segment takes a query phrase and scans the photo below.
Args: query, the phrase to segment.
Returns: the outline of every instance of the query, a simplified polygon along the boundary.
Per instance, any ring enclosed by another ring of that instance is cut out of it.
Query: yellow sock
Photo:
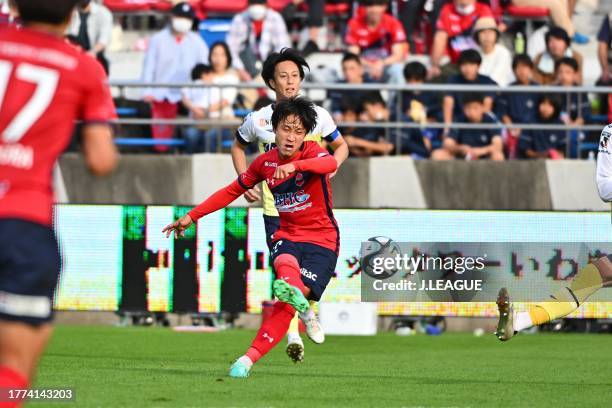
[[[292,320],[291,320],[289,328],[287,333],[290,334],[299,334],[299,316],[298,312],[296,312]]]
[[[581,270],[580,270],[569,286],[561,289],[551,296],[556,301],[543,302],[530,307],[529,314],[534,325],[539,325],[568,315],[578,308],[592,294],[603,286],[603,281],[599,269],[593,264],[589,264]]]

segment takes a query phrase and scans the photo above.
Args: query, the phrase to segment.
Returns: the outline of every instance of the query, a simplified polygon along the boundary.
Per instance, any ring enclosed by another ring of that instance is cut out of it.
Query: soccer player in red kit
[[[117,155],[108,121],[115,117],[115,110],[103,70],[97,61],[64,40],[64,34],[78,0],[15,0],[22,27],[6,27],[0,30],[0,390],[27,388],[35,373],[37,362],[51,334],[52,300],[60,269],[60,258],[57,242],[52,229],[52,169],[59,155],[69,144],[76,119],[83,120],[82,143],[86,162],[93,174],[102,175],[111,171],[116,164]],[[1,406],[17,406],[21,401],[5,402]]]
[[[273,292],[279,300],[274,304],[271,316],[264,322],[247,352],[230,367],[230,377],[247,378],[252,365],[268,352],[283,338],[296,311],[300,313],[300,317],[310,331],[309,336],[317,336],[318,324],[307,299],[318,301],[334,273],[339,249],[339,236],[338,227],[332,211],[332,196],[328,176],[337,169],[337,160],[315,142],[304,142],[304,138],[315,127],[317,116],[313,103],[304,98],[294,97],[277,102],[271,119],[276,138],[276,147],[258,156],[245,172],[240,175],[237,180],[214,194],[183,217],[162,229],[169,236],[173,231],[176,236],[184,234],[185,229],[202,217],[225,207],[261,181],[265,181],[272,193],[280,218],[280,227],[273,235],[272,251],[273,263],[277,278],[273,284]]]

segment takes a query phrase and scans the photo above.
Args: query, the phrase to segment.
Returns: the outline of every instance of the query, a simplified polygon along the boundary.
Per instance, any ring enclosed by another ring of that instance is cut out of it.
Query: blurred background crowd
[[[472,159],[594,158],[599,134],[592,125],[603,125],[612,121],[612,104],[605,87],[611,86],[612,38],[612,0],[369,0],[351,1],[329,0],[193,0],[186,2],[163,0],[82,0],[67,34],[69,39],[97,58],[109,74],[120,116],[119,137],[131,151],[180,152],[222,152],[230,149],[236,127],[247,113],[273,102],[274,94],[265,88],[260,74],[263,62],[269,54],[287,47],[298,48],[310,64],[305,94],[329,110],[339,125],[353,156],[400,154],[419,159]],[[14,23],[7,0],[2,0],[1,24]],[[563,87],[563,92],[542,92],[541,86]],[[351,85],[333,90],[328,84]],[[507,91],[516,86],[527,87],[518,92]],[[475,86],[488,86],[487,90],[471,90]],[[136,89],[135,83],[152,85]],[[133,119],[153,119],[151,124]],[[182,84],[187,86],[164,87],[168,84]],[[425,83],[433,86],[416,89]],[[539,124],[539,129],[524,125]]]

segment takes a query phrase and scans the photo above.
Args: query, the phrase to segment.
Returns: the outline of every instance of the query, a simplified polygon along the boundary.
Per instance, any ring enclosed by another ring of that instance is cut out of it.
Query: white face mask
[[[468,15],[474,12],[475,8],[475,4],[472,4],[463,6],[456,5],[455,8],[459,14],[464,15]]]
[[[265,16],[267,9],[268,8],[264,5],[260,4],[257,4],[249,6],[248,11],[250,18],[255,21],[259,21],[263,19]]]
[[[193,23],[191,19],[180,17],[173,17],[171,21],[171,23],[173,30],[177,32],[182,34],[186,33],[190,31],[193,25]]]

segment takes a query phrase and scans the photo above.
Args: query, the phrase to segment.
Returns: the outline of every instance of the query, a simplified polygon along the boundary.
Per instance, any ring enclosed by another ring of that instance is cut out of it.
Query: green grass
[[[463,407],[468,406],[539,406],[564,407],[612,406],[612,338],[608,335],[580,335],[558,334],[523,335],[507,343],[500,343],[491,335],[478,338],[467,334],[447,334],[437,337],[421,336],[401,337],[388,333],[372,337],[329,337],[323,345],[306,344],[306,361],[296,366],[284,355],[284,342],[256,365],[248,380],[229,379],[226,374],[231,362],[246,349],[255,332],[235,330],[218,333],[177,333],[161,328],[58,327],[40,366],[36,387],[70,386],[76,390],[76,404],[50,404],[32,403],[33,408],[45,406],[205,407],[218,406],[299,407],[317,408],[325,406],[376,407],[405,406]]]

